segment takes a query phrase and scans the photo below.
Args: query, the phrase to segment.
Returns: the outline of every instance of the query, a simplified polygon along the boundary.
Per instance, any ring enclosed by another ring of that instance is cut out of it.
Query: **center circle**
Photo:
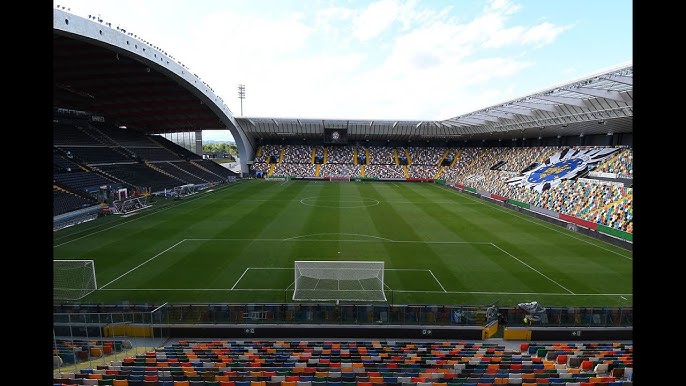
[[[377,205],[381,202],[375,199],[362,197],[358,198],[349,198],[345,199],[333,198],[329,199],[320,197],[319,195],[314,197],[308,197],[300,200],[301,204],[314,207],[333,208],[358,208],[369,207]]]

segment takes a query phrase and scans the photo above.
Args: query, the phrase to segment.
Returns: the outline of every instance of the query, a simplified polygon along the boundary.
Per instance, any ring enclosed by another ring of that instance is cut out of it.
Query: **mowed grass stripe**
[[[444,192],[432,189],[428,189],[422,184],[410,184],[407,188],[398,190],[404,199],[410,202],[417,202],[417,204],[405,205],[402,212],[416,229],[416,233],[420,235],[422,241],[441,240],[465,241],[464,237],[457,232],[450,226],[455,220],[449,208],[452,204],[446,204],[442,197]],[[460,271],[465,272],[463,264],[468,263],[471,254],[470,250],[475,247],[467,244],[435,244],[427,243],[422,251],[417,250],[417,256],[431,271],[434,278],[440,283],[443,290],[460,290],[466,288],[473,288],[481,282],[482,277],[471,270],[471,275],[455,274]],[[425,204],[425,202],[437,202],[433,204]],[[416,264],[416,261],[411,261],[410,264]]]
[[[228,188],[175,201],[164,210],[150,209],[118,222],[106,217],[108,230],[104,233],[101,226],[75,227],[68,232],[79,237],[66,244],[59,231],[55,238],[55,255],[95,259],[99,283],[106,283],[180,241],[201,235],[191,244],[187,241],[155,258],[156,267],[148,263],[135,270],[136,275],[127,276],[132,289],[147,288],[151,291],[123,291],[126,280],[122,278],[90,298],[99,301],[252,301],[285,301],[279,289],[292,281],[292,273],[254,276],[255,270],[249,270],[233,292],[228,291],[248,267],[283,266],[283,262],[315,256],[325,259],[385,259],[388,269],[394,266],[431,269],[436,278],[416,280],[417,275],[404,277],[387,270],[387,284],[409,303],[482,304],[497,295],[505,299],[529,299],[536,294],[563,305],[582,301],[581,305],[631,305],[631,252],[575,233],[471,196],[432,184],[382,183],[340,183],[292,181],[284,184],[251,179]],[[311,202],[332,203],[331,208],[312,207]],[[565,291],[561,287],[567,288],[580,296],[554,295]],[[356,200],[366,204],[358,208],[345,207]],[[259,289],[262,295],[248,293],[250,288]],[[214,240],[246,238],[222,243]],[[435,234],[452,235],[435,239]],[[309,196],[316,201],[302,201]],[[183,289],[174,294],[173,288]]]
[[[426,232],[419,232],[412,226],[413,219],[406,216],[410,211],[407,205],[395,206],[386,202],[405,198],[401,194],[403,190],[401,186],[396,186],[392,189],[382,189],[390,183],[369,184],[373,189],[370,193],[371,197],[379,201],[380,205],[374,207],[369,210],[370,216],[376,228],[387,238],[393,240],[423,240],[421,233]],[[421,260],[433,260],[437,258],[426,244],[420,243],[409,244],[383,243],[388,259],[391,263],[387,266],[394,268],[421,268],[430,269],[431,267],[422,265]],[[420,279],[416,276],[394,274],[389,285],[395,285],[395,288],[429,288],[438,290],[434,283],[425,279]]]

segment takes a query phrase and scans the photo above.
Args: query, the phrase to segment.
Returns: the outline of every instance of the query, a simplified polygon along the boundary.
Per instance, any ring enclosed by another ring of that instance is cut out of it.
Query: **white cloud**
[[[388,26],[396,20],[398,9],[398,5],[395,0],[381,0],[371,4],[353,19],[353,35],[363,42],[376,37],[389,27]]]

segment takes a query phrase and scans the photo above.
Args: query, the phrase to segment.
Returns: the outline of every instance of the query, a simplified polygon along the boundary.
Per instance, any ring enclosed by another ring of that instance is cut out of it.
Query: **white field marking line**
[[[394,292],[405,293],[448,294],[470,294],[493,295],[528,295],[551,296],[574,296],[578,297],[585,296],[619,296],[626,300],[625,296],[633,296],[633,294],[611,293],[578,293],[574,294],[564,293],[550,293],[528,292],[500,292],[478,291],[434,291],[412,290],[393,290]],[[189,291],[225,291],[230,290],[225,288],[132,288],[128,289],[122,288],[102,288],[101,291]],[[239,288],[232,291],[285,291],[281,288],[274,289],[264,288],[255,288],[245,289]]]
[[[574,294],[574,292],[568,289],[556,281],[541,272],[530,265],[524,262],[508,252],[499,247],[495,244],[492,244],[494,247],[500,250],[507,255],[529,268],[558,286],[572,294]]]
[[[250,267],[247,269],[258,270],[265,270],[280,269],[291,270],[294,268],[292,267]]]
[[[554,296],[622,296],[624,295],[629,296],[633,296],[633,294],[605,293],[551,293],[529,292],[501,292],[479,291],[447,291],[444,293],[451,294],[474,294],[497,295],[531,295]],[[441,293],[443,292],[437,291],[406,290],[394,290],[394,292],[413,293]]]
[[[391,204],[423,204],[421,205],[428,204],[453,204],[456,202],[452,201],[432,201],[428,200],[430,201],[382,201],[380,202]],[[476,203],[472,205],[477,205]],[[463,204],[461,205],[465,205],[467,204]]]
[[[249,289],[235,289],[236,284],[238,283],[249,269],[256,270],[292,270],[292,267],[248,267],[230,290],[238,291],[239,290],[251,290]],[[385,268],[384,271],[417,271],[432,272],[427,269],[413,269],[409,268],[405,269],[401,268]],[[285,290],[289,289],[296,284],[294,280]],[[392,289],[384,282],[384,286],[390,290]],[[262,290],[266,291],[271,289],[254,289],[257,290]]]
[[[250,269],[249,267],[245,269],[242,275],[238,278],[234,284],[230,289],[231,290],[233,290],[238,283],[242,278]]]
[[[223,199],[224,202],[228,201],[247,202],[282,202],[287,203],[311,199],[316,198],[311,196],[300,198],[299,200],[298,198],[290,199],[230,199],[232,198]],[[379,200],[373,199],[378,202],[374,205],[376,206],[380,203],[395,204],[454,204],[454,201],[429,201],[431,200],[423,201],[399,201]],[[337,200],[339,202],[360,202],[364,200],[371,200],[363,197],[359,199]],[[460,205],[479,205],[482,203],[464,203]]]
[[[277,269],[288,270],[292,270],[295,268],[291,267],[250,267],[246,269],[257,270],[270,270]],[[419,271],[430,272],[430,270],[428,269],[422,269],[402,268],[386,268],[383,270],[388,271]]]
[[[262,288],[254,288],[244,289],[240,288],[236,289],[220,288],[139,288],[123,289],[119,288],[115,289],[111,288],[103,289],[101,290],[105,291],[168,291],[220,291],[224,292],[229,291],[278,291],[285,291],[281,288],[270,289]]]
[[[154,259],[170,250],[180,244],[184,242],[186,240],[182,240],[161,252],[155,255],[154,256],[133,268],[116,278],[107,283],[101,287],[100,288],[100,289],[104,288],[123,277],[135,270]]]
[[[56,248],[81,239],[103,232],[125,225],[129,223],[164,211],[192,201],[200,198],[205,197],[202,195],[198,197],[192,197],[177,203],[173,203],[166,206],[157,210],[152,211],[141,215],[128,221],[122,222],[108,227],[101,230],[95,231],[76,238],[72,239],[60,244],[55,245],[53,248]],[[236,185],[242,181],[224,187],[227,189]]]
[[[445,294],[447,292],[440,282],[436,277],[431,270],[428,270],[431,275],[434,279],[439,285]]]
[[[557,228],[551,227],[549,223],[541,220],[535,221],[529,216],[522,215],[511,209],[506,210],[493,204],[492,208],[499,211],[503,212],[540,226],[567,236],[594,246],[629,260],[633,260],[631,256],[626,256],[620,253],[606,248],[600,245],[594,243],[588,240],[577,237],[572,232],[565,232],[558,228],[566,229],[560,226]],[[483,200],[477,199],[466,194],[466,197],[471,200],[476,201],[482,205],[487,206],[486,202],[479,202]],[[455,193],[459,193],[452,189],[438,184],[438,188]]]
[[[310,234],[298,236],[290,237],[291,238],[282,239],[283,241],[299,239],[300,238],[308,237],[312,236],[333,235],[338,235],[359,236],[373,238],[392,242],[393,240],[382,237],[369,235],[350,233],[318,233],[314,234]],[[343,241],[345,240],[340,240]]]
[[[313,235],[307,235],[303,236],[296,236],[284,239],[271,239],[235,238],[214,238],[210,239],[200,238],[196,238],[184,239],[187,241],[244,241],[267,242],[299,241],[302,242],[334,242],[338,241],[351,242],[359,242],[363,243],[372,242],[377,242],[378,240],[341,239],[299,239],[297,238],[311,236]],[[491,245],[491,242],[454,241],[432,241],[410,240],[393,240],[375,236],[361,235],[359,236],[363,236],[380,239],[383,241],[393,243],[412,243],[435,244],[466,244],[487,245]]]
[[[394,183],[394,186],[399,187],[401,187],[396,183],[394,181],[393,185]]]
[[[165,303],[159,306],[152,311],[151,310],[151,314],[153,314],[158,310],[162,308],[168,304],[168,302],[165,302]]]

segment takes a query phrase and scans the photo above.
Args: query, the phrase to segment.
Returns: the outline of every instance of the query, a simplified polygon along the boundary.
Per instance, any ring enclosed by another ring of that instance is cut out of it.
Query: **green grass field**
[[[631,252],[441,185],[428,183],[289,181],[245,180],[177,200],[155,198],[152,207],[128,216],[110,215],[54,233],[54,259],[93,259],[99,290],[82,299],[80,303],[244,303],[279,303],[291,300],[295,260],[385,261],[386,297],[394,304],[498,305],[513,306],[521,302],[537,301],[545,306],[631,307],[633,300],[632,282],[633,262]]]

